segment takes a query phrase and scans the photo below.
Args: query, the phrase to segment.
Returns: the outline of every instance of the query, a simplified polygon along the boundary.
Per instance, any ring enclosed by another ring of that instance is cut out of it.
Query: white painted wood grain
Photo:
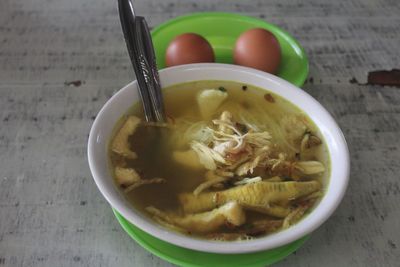
[[[100,194],[91,178],[86,157],[87,136],[92,122],[97,112],[114,91],[133,79],[119,24],[116,1],[102,0],[38,0],[32,1],[0,0],[0,266],[169,266],[171,265],[148,253],[126,235],[113,217],[111,209]],[[354,77],[360,82],[365,81],[369,70],[400,68],[400,4],[397,0],[301,1],[244,1],[144,0],[135,1],[137,10],[148,18],[150,25],[154,26],[172,17],[193,12],[216,11],[237,12],[262,18],[283,27],[297,38],[305,48],[310,60],[310,76],[304,88],[321,102],[335,117],[345,133],[352,157],[351,183],[343,202],[330,220],[314,233],[309,241],[296,253],[276,266],[400,266],[400,211],[398,207],[400,200],[400,144],[400,88],[353,85],[348,81]],[[81,87],[67,86],[65,82],[82,81]]]

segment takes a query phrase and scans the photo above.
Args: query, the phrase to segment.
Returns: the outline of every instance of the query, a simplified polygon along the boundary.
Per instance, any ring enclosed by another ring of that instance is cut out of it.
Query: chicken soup
[[[135,208],[140,210],[168,229],[201,238],[224,241],[245,240],[255,238],[288,228],[306,216],[322,197],[329,174],[330,163],[327,148],[318,129],[306,114],[290,102],[273,93],[250,85],[227,81],[198,81],[170,86],[163,90],[166,112],[168,119],[167,123],[149,123],[145,121],[140,103],[133,106],[117,123],[109,148],[110,167],[115,181]]]

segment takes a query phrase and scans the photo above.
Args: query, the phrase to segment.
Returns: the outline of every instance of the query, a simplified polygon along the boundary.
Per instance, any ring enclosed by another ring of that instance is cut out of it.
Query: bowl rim
[[[318,110],[318,115],[312,115],[302,109],[316,124],[325,140],[328,140],[325,134],[332,135],[333,145],[327,143],[328,151],[331,161],[331,172],[327,189],[321,201],[309,215],[296,224],[285,230],[263,237],[249,241],[223,242],[203,240],[186,236],[166,229],[153,222],[129,205],[126,200],[115,196],[115,188],[109,188],[104,179],[112,179],[111,173],[100,173],[94,147],[105,144],[99,141],[99,128],[111,106],[115,104],[117,100],[123,93],[136,88],[136,81],[131,82],[113,95],[104,105],[96,117],[91,128],[88,141],[88,161],[91,172],[97,186],[110,205],[130,222],[142,230],[162,240],[175,245],[206,252],[229,254],[234,253],[248,253],[275,248],[292,242],[312,232],[328,219],[340,203],[345,193],[348,184],[350,169],[349,151],[343,134],[336,122],[326,109],[316,100],[304,91],[277,76],[253,69],[234,65],[214,63],[200,63],[177,66],[160,70],[161,82],[166,81],[172,84],[170,78],[176,76],[196,72],[225,73],[233,73],[255,79],[264,80],[272,86],[278,87],[283,91],[277,92],[269,88],[265,90],[274,92],[297,106],[296,101],[304,100],[310,106]],[[329,125],[323,132],[320,126],[315,121],[316,116],[324,119],[322,126]],[[340,156],[335,158],[338,162],[333,163],[331,148],[338,152]],[[338,174],[334,181],[335,187],[332,186],[332,178],[334,171]],[[333,165],[340,166],[340,170],[333,170]],[[182,81],[176,81],[175,84],[182,83]],[[250,82],[243,82],[250,85]],[[285,93],[286,97],[281,94]]]

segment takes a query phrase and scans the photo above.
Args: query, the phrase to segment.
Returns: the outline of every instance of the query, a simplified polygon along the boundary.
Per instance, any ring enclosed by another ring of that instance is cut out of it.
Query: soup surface
[[[329,172],[329,159],[327,149],[316,126],[301,110],[286,100],[270,92],[248,85],[227,81],[197,81],[172,86],[164,89],[164,99],[168,121],[164,124],[145,123],[140,103],[133,106],[120,120],[115,127],[115,132],[109,146],[109,154],[111,169],[116,182],[134,206],[164,226],[182,233],[213,240],[245,240],[261,236],[290,227],[308,214],[322,196]]]

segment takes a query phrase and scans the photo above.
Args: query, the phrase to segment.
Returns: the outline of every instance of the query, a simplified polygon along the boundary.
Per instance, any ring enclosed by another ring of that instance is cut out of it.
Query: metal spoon
[[[137,79],[139,91],[143,106],[145,117],[148,122],[165,122],[166,118],[165,115],[162,95],[158,72],[156,64],[154,49],[149,29],[144,17],[136,16],[133,6],[132,0],[118,0],[118,6],[121,24],[125,39],[128,51]]]

